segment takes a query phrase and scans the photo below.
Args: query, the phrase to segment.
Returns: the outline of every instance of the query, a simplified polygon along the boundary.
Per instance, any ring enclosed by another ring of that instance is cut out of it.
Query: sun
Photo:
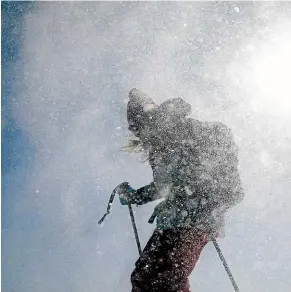
[[[250,62],[252,82],[254,91],[253,93],[256,101],[256,106],[275,115],[289,115],[291,118],[291,31],[290,34],[275,39],[262,45],[259,53],[257,53],[252,57]]]

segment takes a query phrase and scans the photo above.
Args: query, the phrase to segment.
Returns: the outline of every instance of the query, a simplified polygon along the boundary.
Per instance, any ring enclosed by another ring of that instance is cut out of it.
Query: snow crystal
[[[185,210],[184,209],[181,213],[182,218],[183,217],[186,217],[188,214],[189,213]]]
[[[193,193],[190,188],[189,186],[185,186],[184,189],[187,195],[189,195],[189,196],[193,194]]]
[[[145,112],[148,111],[149,111],[155,108],[155,105],[153,104],[148,103],[150,104],[145,104],[143,107],[143,108]]]

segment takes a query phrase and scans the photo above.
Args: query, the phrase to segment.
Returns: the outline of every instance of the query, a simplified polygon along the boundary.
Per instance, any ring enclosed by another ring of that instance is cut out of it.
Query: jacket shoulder
[[[206,134],[207,133],[211,135],[213,135],[213,134],[219,138],[227,138],[231,140],[233,140],[233,137],[232,130],[222,122],[203,122],[198,120],[192,119],[191,120],[191,125],[194,131],[194,132],[198,132]]]

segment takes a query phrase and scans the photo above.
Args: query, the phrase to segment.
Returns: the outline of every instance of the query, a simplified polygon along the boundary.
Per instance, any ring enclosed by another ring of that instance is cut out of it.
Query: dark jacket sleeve
[[[133,196],[132,194],[131,202],[134,204],[140,205],[145,204],[154,200],[159,199],[158,193],[155,186],[154,182],[150,183],[150,184],[140,188],[134,191]]]

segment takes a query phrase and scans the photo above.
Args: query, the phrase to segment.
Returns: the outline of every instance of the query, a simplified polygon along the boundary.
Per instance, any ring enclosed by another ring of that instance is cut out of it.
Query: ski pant
[[[160,231],[156,230],[151,237],[135,265],[136,266],[131,276],[132,288],[132,292],[190,292],[189,282],[188,278],[199,258],[200,253],[209,240],[209,234],[196,229],[184,228],[177,228]]]

